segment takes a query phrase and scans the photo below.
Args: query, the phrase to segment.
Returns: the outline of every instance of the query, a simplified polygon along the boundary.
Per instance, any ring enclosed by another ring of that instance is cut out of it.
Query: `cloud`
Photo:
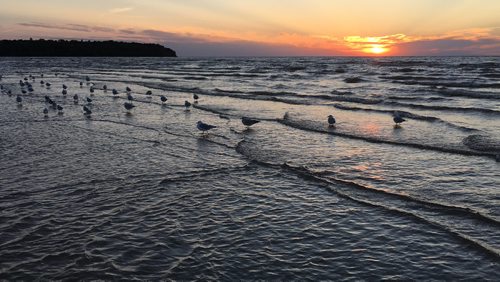
[[[68,30],[86,32],[90,32],[90,30],[88,27],[76,25],[59,26],[55,25],[40,23],[33,22],[31,23],[18,23],[18,25],[27,27],[31,27],[49,29],[53,29]]]
[[[93,26],[78,24],[72,24],[58,25],[48,24],[42,23],[33,22],[29,23],[18,23],[18,25],[26,27],[30,27],[47,29],[64,30],[83,32],[114,32],[115,30],[111,28],[98,26]]]
[[[123,7],[119,8],[116,8],[109,10],[109,13],[115,14],[128,12],[134,9],[133,7]]]
[[[498,28],[474,28],[470,29],[452,31],[442,35],[420,36],[411,36],[403,34],[397,34],[381,36],[347,36],[343,39],[346,45],[354,51],[362,53],[386,53],[392,55],[500,55],[500,36],[498,33]]]
[[[500,55],[500,28],[479,28],[454,31],[439,35],[421,36],[398,34],[375,36],[366,36],[352,35],[341,38],[331,37],[327,35],[307,35],[299,33],[280,33],[273,36],[245,37],[236,38],[197,33],[181,32],[173,32],[154,29],[116,28],[71,23],[58,25],[36,22],[18,23],[19,26],[31,28],[46,29],[42,32],[30,30],[25,35],[58,38],[75,39],[114,40],[158,43],[174,49],[180,56],[299,56],[304,55],[333,56],[381,54],[394,55]]]

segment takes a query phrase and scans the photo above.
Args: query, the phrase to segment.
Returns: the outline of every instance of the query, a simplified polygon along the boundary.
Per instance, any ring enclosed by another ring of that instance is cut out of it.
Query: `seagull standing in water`
[[[73,97],[74,104],[78,104],[78,99],[79,99],[77,94],[76,93]]]
[[[198,103],[199,96],[197,94],[193,94],[194,103]]]
[[[88,108],[89,107],[83,106],[84,114],[85,116],[90,117],[90,116],[92,113],[92,111]]]
[[[329,127],[333,127],[336,122],[335,117],[334,119],[333,115],[329,115],[328,118]]]
[[[18,95],[17,94],[16,100],[19,105],[22,105],[22,98]]]
[[[133,105],[133,104],[129,102],[125,102],[124,105],[125,109],[128,111],[129,111],[135,107],[135,105]]]
[[[403,118],[402,118],[398,112],[396,112],[393,117],[393,121],[395,122],[396,126],[398,126],[399,127],[401,122],[407,121]]]
[[[61,115],[63,114],[63,107],[59,105],[57,105],[58,114]]]
[[[167,98],[163,95],[161,95],[160,98],[162,102],[163,105],[167,100]]]
[[[189,101],[185,101],[184,106],[185,106],[185,110],[188,111],[189,111],[190,106],[191,108],[191,103]]]
[[[207,124],[202,122],[203,121],[198,121],[196,125],[198,130],[199,130],[203,132],[202,134],[206,133],[207,131],[217,127],[217,126]]]
[[[246,126],[248,128],[253,125],[260,122],[260,120],[250,118],[246,117],[242,117],[241,120],[242,124]]]
[[[43,113],[44,113],[44,117],[48,117],[49,110],[46,108],[44,108]]]

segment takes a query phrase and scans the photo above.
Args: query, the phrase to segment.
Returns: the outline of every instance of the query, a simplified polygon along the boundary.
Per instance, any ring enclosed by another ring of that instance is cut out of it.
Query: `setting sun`
[[[367,53],[376,54],[381,54],[386,52],[390,50],[389,49],[384,47],[380,45],[374,45],[368,48],[365,48],[363,51]]]

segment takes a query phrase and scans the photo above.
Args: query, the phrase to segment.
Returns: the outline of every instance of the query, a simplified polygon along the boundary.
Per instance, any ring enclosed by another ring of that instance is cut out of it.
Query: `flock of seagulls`
[[[34,92],[33,86],[29,81],[35,82],[35,76],[30,75],[19,81],[19,85],[23,94]],[[136,107],[133,103],[134,99],[131,88],[127,86],[125,89],[128,101],[123,104],[124,107],[127,111],[128,115],[132,109]],[[45,97],[45,102],[47,106],[51,107],[58,112],[58,115],[62,115],[64,110],[63,106],[58,104],[47,95]],[[201,131],[203,135],[207,134],[211,129],[217,128],[217,126],[198,121],[196,124],[197,129]],[[91,108],[93,100],[89,97],[85,98],[86,103],[83,107],[83,113],[87,118],[91,118],[92,112]],[[260,120],[247,117],[242,117],[241,122],[247,129],[251,126],[260,122]],[[396,111],[393,116],[395,127],[399,127],[401,123],[407,121]],[[89,96],[94,96],[95,88],[89,76],[85,76],[86,85],[90,85],[89,90]],[[336,120],[332,114],[327,117],[327,122],[329,127],[334,127],[336,123]],[[46,81],[40,80],[40,85],[49,89],[51,88],[52,84]],[[186,111],[190,111],[192,103],[185,99],[184,106]],[[65,96],[68,94],[68,87],[66,84],[62,84],[62,95]],[[2,93],[6,92],[9,96],[13,95],[11,90],[5,90],[3,85],[0,84],[0,89]],[[163,95],[160,95],[160,100],[163,106],[168,101],[167,97]],[[17,95],[16,99],[17,105],[22,106],[22,96]],[[74,93],[73,98],[74,104],[78,104],[80,100],[78,95]],[[197,104],[200,98],[197,94],[193,94],[193,103]],[[112,93],[114,98],[118,97],[119,91],[116,89],[112,89]],[[43,110],[44,117],[48,117],[49,111],[46,106]],[[148,98],[152,98],[153,91],[149,90],[145,93]],[[108,86],[103,84],[102,88],[104,92],[107,92]],[[82,88],[84,84],[83,82],[79,82],[80,87]],[[43,73],[39,76],[43,79]],[[288,113],[284,115],[286,120]],[[0,80],[3,78],[0,74]],[[229,119],[229,118],[224,116],[224,118]]]

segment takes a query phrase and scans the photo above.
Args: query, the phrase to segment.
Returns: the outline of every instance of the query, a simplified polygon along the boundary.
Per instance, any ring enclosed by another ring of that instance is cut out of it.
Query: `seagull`
[[[44,84],[46,85],[47,89],[48,88],[52,85],[48,82]]]
[[[76,94],[73,96],[74,104],[77,104],[78,102],[78,100],[79,98],[77,94]]]
[[[62,90],[62,95],[66,95],[67,94],[67,90],[65,89]]]
[[[135,107],[136,106],[131,103],[127,102],[125,102],[124,105],[125,108],[129,111]]]
[[[163,104],[164,103],[168,100],[167,99],[164,95],[161,95],[160,98]]]
[[[191,103],[187,101],[185,101],[184,105],[186,109],[187,112],[191,106]]]
[[[57,105],[58,107],[57,103],[54,102],[51,104],[53,109],[57,109]]]
[[[61,115],[63,114],[63,107],[59,105],[57,105],[58,114]]]
[[[407,121],[401,117],[399,113],[396,112],[393,117],[393,120],[396,124],[396,126],[399,126],[400,124],[401,123],[405,121]]]
[[[334,119],[333,115],[329,115],[328,118],[328,123],[330,127],[333,127],[336,122],[335,117]]]
[[[42,85],[44,85],[45,84],[43,80],[41,80],[40,83]]]
[[[106,93],[107,89],[107,85],[103,85],[103,89]]]
[[[113,95],[117,95],[118,93],[119,92],[115,89],[112,89],[112,93]]]
[[[79,84],[81,88],[83,86],[83,82],[81,82]]]
[[[90,104],[92,103],[92,99],[88,97],[86,97],[86,101]]]
[[[149,89],[146,93],[146,95],[152,95],[152,91],[150,90]]]
[[[130,92],[131,90],[132,89],[127,86],[126,89],[127,92]]]
[[[45,95],[45,102],[49,102],[51,100],[49,96]]]
[[[89,95],[93,96],[94,90],[94,88],[92,87],[90,87],[90,90],[89,90],[91,94]]]
[[[132,95],[129,93],[127,93],[127,98],[129,101],[133,101],[134,100]]]
[[[16,100],[18,104],[21,104],[22,102],[22,98],[18,95],[17,94]]]
[[[93,113],[92,112],[88,107],[84,106],[83,105],[83,109],[85,113],[84,114],[84,115],[89,116]]]
[[[195,101],[193,102],[197,103],[199,98],[200,97],[196,94],[193,94],[193,98]]]
[[[67,89],[67,86],[64,84],[62,85],[63,89]]]
[[[21,80],[19,80],[19,85],[22,87],[24,87],[24,82]]]
[[[198,129],[204,133],[211,129],[218,127],[216,126],[207,124],[202,122],[203,121],[198,121],[196,125]]]
[[[20,91],[24,94],[28,93],[27,92],[27,91],[23,89]]]
[[[44,113],[44,117],[48,117],[49,110],[46,108],[44,108],[43,113]]]
[[[85,79],[88,83],[90,81],[90,77],[88,76],[86,76]]]
[[[260,120],[248,118],[249,117],[242,117],[241,120],[242,124],[246,126],[247,126],[247,128],[255,124],[260,122]]]

